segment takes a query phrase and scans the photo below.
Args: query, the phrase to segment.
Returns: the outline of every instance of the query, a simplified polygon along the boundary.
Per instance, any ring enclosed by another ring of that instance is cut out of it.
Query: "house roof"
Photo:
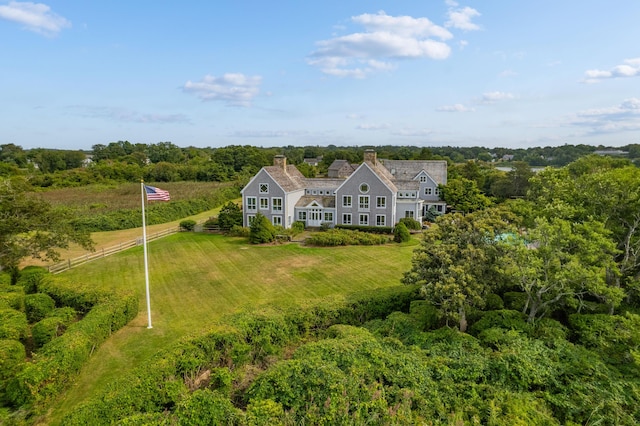
[[[394,182],[394,178],[391,174],[379,160],[374,162],[370,161],[363,162],[368,165],[374,172],[389,188],[395,192],[397,192],[398,188]]]
[[[325,208],[335,208],[335,197],[331,196],[302,196],[298,201],[295,206],[298,207],[306,207],[314,201],[316,201],[319,206]]]
[[[307,184],[307,188],[324,188],[326,189],[337,188],[346,180],[343,178],[339,179],[329,178],[307,178],[306,180]]]
[[[263,168],[285,192],[290,192],[303,189],[306,187],[306,179],[294,165],[286,165],[286,171],[280,166],[267,166]]]
[[[446,184],[447,180],[447,162],[444,160],[395,160],[381,159],[377,161],[382,163],[396,181],[412,181],[421,171],[425,171],[437,184]]]

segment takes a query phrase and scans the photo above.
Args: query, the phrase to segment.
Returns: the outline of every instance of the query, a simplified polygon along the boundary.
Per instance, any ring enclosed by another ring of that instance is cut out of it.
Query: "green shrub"
[[[428,301],[424,300],[413,300],[410,304],[409,313],[421,326],[422,331],[426,331],[434,329],[439,326],[439,320],[438,309]]]
[[[379,234],[393,234],[393,227],[368,226],[360,225],[346,225],[336,224],[334,229],[339,229],[355,231],[359,231],[368,233]]]
[[[25,313],[9,308],[7,309],[0,309],[0,339],[13,339],[17,340],[25,338],[28,333],[28,321]]]
[[[407,229],[412,230],[421,230],[422,228],[422,224],[413,218],[405,217],[399,220],[399,223],[401,223],[405,225]]]
[[[526,294],[522,292],[506,292],[503,296],[504,303],[504,307],[511,310],[522,311],[525,305],[527,298]]]
[[[71,307],[60,307],[62,308],[57,308],[51,311],[48,317],[55,317],[61,320],[64,325],[68,325],[76,321],[77,317],[77,311]]]
[[[296,235],[304,231],[305,229],[305,222],[301,221],[296,221],[292,223],[291,229],[295,236]]]
[[[400,222],[395,226],[394,231],[394,241],[398,243],[401,243],[409,241],[411,237],[408,229],[404,223]]]
[[[39,267],[35,267],[31,266],[23,269],[20,272],[17,284],[23,286],[26,294],[31,294],[39,292],[39,287],[43,281],[47,278],[48,272],[45,268]]]
[[[34,294],[27,294],[25,297],[25,310],[29,323],[35,323],[41,320],[50,314],[50,313],[55,307],[55,300],[45,293],[36,293]]]
[[[0,287],[0,308],[4,307],[8,307],[16,310],[23,311],[24,309],[24,298],[25,296],[23,287],[15,285],[6,286]]]
[[[26,356],[25,346],[17,340],[13,339],[0,339],[0,384],[5,380],[13,375],[19,366],[25,362]],[[0,392],[1,390],[1,384],[0,386]]]
[[[253,244],[257,244],[273,242],[275,238],[276,232],[274,227],[265,216],[258,212],[251,223],[250,228],[249,241]]]
[[[357,245],[378,245],[387,243],[389,241],[387,236],[372,234],[355,230],[349,230],[336,228],[323,232],[318,232],[314,233],[305,240],[305,244],[316,246],[334,246]]]
[[[181,221],[179,225],[181,230],[186,231],[193,231],[196,225],[196,221],[194,220],[189,219]]]
[[[11,285],[11,275],[7,273],[3,272],[0,272],[0,287],[8,286]]]
[[[184,400],[179,403],[175,411],[175,415],[180,425],[233,425],[240,424],[241,411],[234,407],[229,398],[208,389],[197,390]]]
[[[38,322],[33,325],[31,331],[36,348],[39,348],[64,332],[65,327],[62,319],[55,317],[49,317]]]
[[[241,237],[248,238],[250,235],[250,228],[234,225],[228,233],[229,236]]]
[[[229,231],[233,226],[242,226],[243,222],[243,216],[241,208],[235,203],[231,201],[229,201],[222,207],[219,213],[218,218],[218,223],[220,228],[225,231]]]
[[[482,315],[481,319],[472,325],[469,329],[469,333],[476,336],[485,329],[494,328],[498,327],[509,330],[516,330],[528,333],[532,330],[532,326],[526,321],[526,316],[521,312],[510,310],[496,310],[486,312]]]
[[[491,293],[486,296],[485,301],[485,309],[488,310],[500,310],[504,309],[504,303],[502,299],[499,295],[492,293]]]

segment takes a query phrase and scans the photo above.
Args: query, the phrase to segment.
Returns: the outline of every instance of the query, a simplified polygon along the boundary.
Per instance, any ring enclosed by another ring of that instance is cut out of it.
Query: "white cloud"
[[[466,31],[470,31],[479,30],[480,26],[472,22],[472,19],[481,15],[477,10],[470,7],[466,7],[459,9],[449,9],[448,14],[449,20],[445,23],[445,27],[450,27]]]
[[[512,77],[518,75],[515,71],[508,69],[506,70],[505,70],[500,73],[499,72],[499,77],[504,78]]]
[[[640,130],[640,98],[630,98],[625,100],[619,105],[607,108],[591,109],[579,112],[569,119],[568,123],[573,126],[586,127],[590,134],[594,134],[611,133],[623,131],[631,131]]]
[[[12,1],[5,5],[0,5],[0,18],[18,23],[23,24],[26,29],[46,36],[51,37],[56,35],[65,28],[71,28],[71,22],[63,17],[52,12],[50,7],[45,4],[28,2],[18,2]]]
[[[480,102],[487,104],[495,103],[499,101],[513,99],[514,95],[510,93],[503,92],[497,91],[492,92],[488,92],[483,94]]]
[[[451,105],[441,106],[437,108],[436,107],[436,111],[443,112],[472,112],[476,110],[472,107],[468,107],[462,104],[453,104],[455,105]]]
[[[434,135],[436,133],[432,130],[428,129],[416,129],[407,128],[391,133],[396,136],[411,137],[425,137]]]
[[[385,123],[379,123],[377,124],[361,124],[356,127],[359,130],[382,130],[387,129],[391,127],[389,124]]]
[[[364,14],[350,18],[355,23],[365,27],[365,32],[358,32],[317,42],[317,48],[308,59],[308,63],[321,69],[324,73],[336,76],[362,78],[374,72],[394,70],[395,66],[390,60],[403,59],[445,59],[451,54],[451,49],[445,42],[432,39],[448,40],[453,37],[449,31],[442,27],[434,24],[426,18],[415,18],[408,16],[390,16],[382,11],[377,14]]]
[[[263,78],[257,76],[249,77],[239,73],[228,73],[220,77],[216,77],[209,75],[205,76],[200,82],[187,81],[182,89],[186,92],[195,94],[201,99],[205,101],[222,101],[231,106],[250,106],[252,101],[259,93],[259,87]]]
[[[623,64],[615,66],[610,70],[587,70],[585,73],[585,79],[581,81],[584,83],[596,83],[604,79],[640,76],[640,58],[624,59]]]

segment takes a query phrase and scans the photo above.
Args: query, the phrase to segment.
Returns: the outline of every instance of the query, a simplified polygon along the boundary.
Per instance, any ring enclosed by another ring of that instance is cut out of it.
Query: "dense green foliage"
[[[229,201],[222,207],[219,213],[218,218],[218,225],[222,230],[227,231],[231,230],[235,226],[243,226],[243,217],[241,208],[236,203]]]
[[[276,229],[266,217],[260,213],[258,213],[251,222],[250,225],[249,241],[253,244],[269,243],[274,241],[276,236]]]
[[[400,222],[395,226],[394,231],[394,241],[400,243],[409,241],[411,237],[409,230],[406,225],[402,222]]]
[[[305,239],[305,244],[313,246],[334,246],[357,245],[373,245],[384,244],[390,241],[389,236],[383,235],[373,234],[356,230],[340,229],[336,228],[321,232],[314,233]]]
[[[132,294],[107,292],[98,290],[90,284],[71,283],[45,274],[40,270],[33,268],[26,271],[24,279],[20,278],[18,282],[27,283],[24,287],[18,285],[1,287],[2,294],[12,293],[14,287],[23,290],[37,287],[38,292],[25,295],[23,311],[20,306],[0,310],[0,403],[15,410],[14,421],[24,421],[46,407],[69,383],[88,359],[94,349],[113,333],[138,314],[138,298]],[[29,342],[28,337],[33,339],[33,352],[28,359],[25,346]],[[87,313],[81,321],[77,321],[77,311]],[[30,328],[28,322],[35,323]],[[63,307],[54,308],[56,304]],[[37,286],[32,285],[37,280]]]

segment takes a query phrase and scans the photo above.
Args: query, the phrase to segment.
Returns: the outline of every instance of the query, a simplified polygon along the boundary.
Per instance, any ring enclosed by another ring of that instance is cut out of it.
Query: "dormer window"
[[[423,176],[420,176],[419,180],[422,184],[423,183],[427,182],[427,177],[425,175],[421,175]]]

